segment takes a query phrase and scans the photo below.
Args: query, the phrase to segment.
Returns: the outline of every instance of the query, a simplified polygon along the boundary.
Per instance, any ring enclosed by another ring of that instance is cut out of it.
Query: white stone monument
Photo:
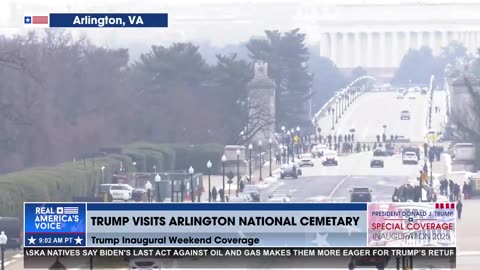
[[[249,121],[248,126],[249,132],[256,132],[251,141],[256,143],[260,140],[266,145],[271,137],[275,144],[276,144],[274,133],[275,135],[275,93],[276,85],[268,76],[268,63],[258,62],[254,64],[254,77],[248,84],[248,95]]]

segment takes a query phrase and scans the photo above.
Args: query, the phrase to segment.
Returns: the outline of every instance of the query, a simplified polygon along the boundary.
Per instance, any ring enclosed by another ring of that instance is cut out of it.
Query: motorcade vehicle
[[[396,138],[395,142],[402,143],[409,143],[410,141],[410,139],[402,135],[398,135]]]
[[[284,201],[285,202],[290,202],[291,195],[289,191],[287,190],[277,190],[273,192],[269,195],[269,200],[272,199],[280,199]]]
[[[418,159],[417,155],[413,152],[407,152],[403,154],[402,161],[403,164],[418,164]]]
[[[300,174],[301,176],[301,168],[300,170],[297,166],[299,165],[292,163],[286,163],[288,164],[283,164],[280,169],[280,178],[283,179],[286,177],[291,177],[295,179],[297,179]]]
[[[381,157],[387,156],[386,149],[382,147],[378,147],[380,148],[376,148],[373,152],[373,156],[376,157],[380,156]]]
[[[312,152],[313,157],[322,157],[325,151],[328,151],[329,149],[326,145],[320,144],[313,146],[311,153]]]
[[[129,260],[129,269],[136,270],[157,270],[161,269],[161,260],[157,258],[133,258]]]
[[[400,119],[403,120],[410,120],[410,112],[407,110],[403,110],[402,112],[401,110]]]
[[[115,184],[111,183],[109,184],[101,184],[99,187],[99,192],[98,190],[99,194],[98,195],[103,197],[105,194],[109,194],[110,192],[110,187]]]
[[[113,201],[117,200],[121,200],[126,202],[132,199],[133,191],[134,190],[130,185],[126,184],[111,184],[110,187],[109,191],[111,198]]]
[[[276,203],[286,203],[290,202],[290,199],[288,198],[276,197],[271,198],[267,199],[267,202]]]
[[[350,202],[372,202],[372,191],[368,188],[360,187],[356,187],[349,191],[351,192],[350,198]]]
[[[238,196],[232,196],[228,198],[228,202],[241,203],[246,203],[251,201],[251,197],[248,195],[242,194],[238,194]]]
[[[416,145],[412,145],[408,146],[402,147],[402,157],[405,153],[410,152],[414,152],[417,156],[417,160],[421,159],[420,158],[420,148]]]
[[[312,155],[313,154],[305,154],[301,155],[298,163],[299,167],[310,166],[310,167],[314,167],[314,161]]]
[[[244,196],[242,197],[246,197],[248,201],[256,202],[260,202],[261,198],[261,190],[259,186],[255,185],[245,185],[243,190],[240,194],[239,192],[239,197]]]
[[[387,156],[391,156],[395,155],[395,147],[393,145],[389,144],[387,144],[385,148],[385,151]]]
[[[384,161],[383,159],[378,157],[374,157],[371,161],[370,163],[370,167],[373,168],[383,168],[384,166]]]
[[[420,93],[423,95],[426,95],[428,90],[427,88],[422,88]]]
[[[23,235],[22,231],[23,225],[22,221],[18,218],[14,217],[0,217],[0,231],[4,231],[5,235],[6,235],[8,240],[5,247],[7,249],[20,249],[22,246],[22,235]]]
[[[323,166],[338,166],[337,153],[338,152],[333,151],[329,151],[325,153],[323,162],[322,163]]]

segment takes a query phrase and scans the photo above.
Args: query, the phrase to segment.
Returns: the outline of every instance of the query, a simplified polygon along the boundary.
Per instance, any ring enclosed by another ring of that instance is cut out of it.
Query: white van
[[[312,153],[313,157],[320,157],[324,155],[324,153],[328,151],[329,149],[326,145],[320,144],[319,145],[315,145],[312,149]]]

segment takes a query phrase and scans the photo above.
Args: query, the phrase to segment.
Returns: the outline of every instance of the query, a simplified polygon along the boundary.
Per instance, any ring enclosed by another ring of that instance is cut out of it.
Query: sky
[[[90,12],[121,13],[146,12],[169,13],[169,27],[154,29],[108,29],[104,28],[88,29],[68,29],[76,38],[85,35],[98,45],[110,47],[126,47],[130,49],[141,51],[147,49],[152,44],[167,45],[173,42],[192,41],[206,43],[220,47],[246,41],[253,36],[262,36],[265,29],[276,29],[283,31],[299,28],[308,34],[307,44],[314,45],[318,42],[317,30],[303,20],[305,10],[311,10],[311,5],[318,6],[321,13],[314,16],[335,20],[341,14],[336,11],[335,6],[386,4],[393,5],[400,3],[432,3],[453,2],[449,0],[306,0],[300,1],[286,0],[128,0],[0,0],[0,34],[11,35],[24,33],[31,29],[23,28],[23,15],[44,15],[55,12],[67,12],[71,13]],[[480,3],[480,0],[460,0],[454,2],[476,3]]]

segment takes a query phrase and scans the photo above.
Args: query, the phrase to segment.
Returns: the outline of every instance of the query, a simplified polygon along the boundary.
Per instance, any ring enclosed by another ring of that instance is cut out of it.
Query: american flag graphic
[[[49,16],[24,16],[24,24],[49,24]]]
[[[57,214],[74,215],[78,215],[78,207],[57,207]]]

